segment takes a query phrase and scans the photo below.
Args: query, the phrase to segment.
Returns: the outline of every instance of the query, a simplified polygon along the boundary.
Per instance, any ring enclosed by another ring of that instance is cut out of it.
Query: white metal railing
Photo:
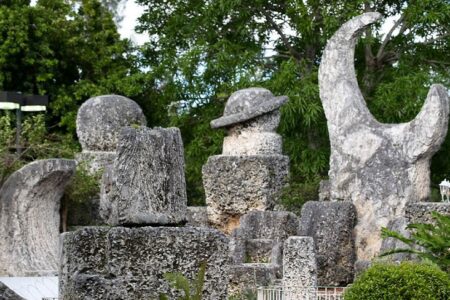
[[[287,287],[261,287],[257,289],[257,300],[343,300],[343,295],[346,288],[344,287]]]

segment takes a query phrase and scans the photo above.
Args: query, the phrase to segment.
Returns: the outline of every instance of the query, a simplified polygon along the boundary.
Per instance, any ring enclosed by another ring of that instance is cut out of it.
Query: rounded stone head
[[[104,95],[91,98],[84,102],[78,111],[76,122],[78,138],[82,147],[83,151],[100,151],[115,152],[118,140],[122,127],[136,125],[146,125],[146,119],[139,105],[131,99],[118,95]]]
[[[283,96],[275,97],[269,90],[262,88],[250,88],[237,91],[231,95],[226,104],[223,116],[210,122],[212,128],[226,127],[245,122],[276,110],[280,107],[288,100],[288,96]]]

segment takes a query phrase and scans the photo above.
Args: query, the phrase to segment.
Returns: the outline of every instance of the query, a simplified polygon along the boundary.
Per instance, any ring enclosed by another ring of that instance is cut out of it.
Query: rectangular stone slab
[[[167,294],[170,299],[177,299],[181,296],[179,292],[170,287],[163,275],[169,272],[180,272],[191,280],[196,277],[201,261],[206,261],[207,265],[202,299],[219,300],[227,298],[228,269],[228,239],[218,231],[213,229],[186,227],[147,227],[133,228],[117,227],[113,228],[103,227],[89,227],[73,232],[62,234],[62,250],[60,270],[60,297],[65,300],[79,299],[158,299],[160,294]]]

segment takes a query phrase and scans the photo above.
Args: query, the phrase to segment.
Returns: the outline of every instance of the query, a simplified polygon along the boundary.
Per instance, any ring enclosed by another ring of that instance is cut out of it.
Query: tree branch
[[[402,15],[394,24],[389,31],[385,37],[378,51],[376,56],[377,60],[381,60],[379,59],[383,56],[384,52],[386,46],[390,40],[394,31],[398,28],[399,25],[403,23],[404,17],[404,15]]]
[[[275,22],[267,11],[263,11],[262,13],[263,13],[266,19],[271,25],[274,30],[279,34],[284,45],[288,48],[289,52],[294,58],[297,62],[301,59],[302,55],[290,44],[288,39],[276,22]]]

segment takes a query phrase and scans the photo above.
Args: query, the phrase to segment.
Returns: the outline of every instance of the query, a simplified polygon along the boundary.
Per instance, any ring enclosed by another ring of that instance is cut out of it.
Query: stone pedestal
[[[60,201],[66,186],[70,181],[75,171],[75,161],[62,159],[49,159],[36,161],[28,164],[12,174],[0,189],[0,276],[25,276],[53,275],[57,273],[58,265],[58,247],[60,224]]]
[[[160,294],[166,294],[169,299],[177,299],[181,296],[180,292],[172,288],[164,277],[165,273],[181,272],[190,280],[194,280],[199,270],[202,260],[207,262],[202,299],[211,300],[227,300],[227,292],[228,270],[227,264],[228,256],[228,239],[221,233],[213,229],[200,228],[154,227],[127,228],[122,227],[89,227],[73,232],[62,234],[62,249],[60,279],[60,297],[65,300],[82,299],[158,299]]]
[[[318,272],[317,276],[319,286],[346,286],[354,281],[354,266],[356,259],[355,243],[353,233],[354,227],[356,224],[356,210],[352,203],[340,201],[338,202],[324,202],[308,202],[303,205],[300,222],[299,236],[311,236],[314,240]]]
[[[284,296],[288,299],[316,299],[315,296],[317,284],[317,266],[315,256],[315,249],[314,242],[312,237],[301,237],[297,236],[288,238],[284,243],[283,260],[283,290]]]
[[[159,128],[151,129],[143,126],[137,129],[126,127],[123,131],[117,147],[117,157],[111,169],[106,171],[104,176],[101,199],[101,205],[102,215],[106,217],[108,224],[113,225],[177,225],[186,221],[186,212],[187,200],[184,173],[184,159],[183,146],[180,133],[178,128],[171,128],[167,129]]]
[[[288,179],[289,165],[289,160],[287,156],[279,155],[230,156],[220,155],[210,157],[202,169],[203,175],[203,181],[208,209],[208,219],[215,226],[224,232],[229,233],[235,228],[239,226],[239,221],[240,217],[250,211],[263,211],[272,209],[279,198],[280,194]]]

